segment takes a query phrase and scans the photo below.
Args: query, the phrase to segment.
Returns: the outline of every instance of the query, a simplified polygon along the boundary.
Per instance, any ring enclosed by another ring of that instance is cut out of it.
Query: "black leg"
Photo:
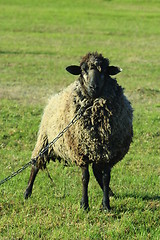
[[[103,190],[102,174],[102,166],[97,164],[93,163],[92,167],[94,175],[96,179],[102,190]]]
[[[103,188],[103,209],[106,210],[110,210],[109,194],[109,190],[110,176],[110,168],[106,166],[105,166],[102,172],[102,176]]]
[[[30,197],[32,193],[32,189],[33,187],[34,181],[39,170],[36,166],[32,165],[31,173],[30,176],[28,184],[28,188],[27,186],[25,193],[24,194],[25,199],[29,199],[27,198]]]
[[[102,175],[102,169],[103,169],[102,165],[93,163],[92,167],[94,175],[96,179],[102,190],[103,190],[103,186]],[[110,196],[114,196],[114,194],[109,186],[109,194]]]
[[[89,209],[88,198],[88,190],[89,176],[90,178],[89,174],[88,165],[87,165],[83,167],[81,167],[82,171],[82,197],[80,205],[82,206],[80,207],[85,209],[83,210],[85,210]]]

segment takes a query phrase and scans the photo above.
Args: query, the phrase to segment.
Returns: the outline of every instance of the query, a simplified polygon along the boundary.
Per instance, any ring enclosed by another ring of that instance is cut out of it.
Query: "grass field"
[[[107,0],[79,0],[75,1],[63,0],[31,0],[0,0],[0,151],[0,180],[11,174],[30,160],[31,153],[34,147],[43,109],[49,96],[59,91],[74,81],[75,77],[68,74],[65,70],[66,65],[78,64],[80,57],[89,51],[97,51],[109,58],[112,64],[120,66],[124,71],[117,77],[118,82],[125,88],[125,92],[132,103],[134,110],[134,140],[129,152],[122,161],[113,168],[111,178],[111,186],[116,196],[111,198],[111,212],[107,213],[101,210],[102,193],[91,172],[89,187],[90,212],[86,213],[81,210],[79,206],[81,195],[81,170],[74,166],[67,168],[58,163],[49,163],[48,168],[54,180],[54,185],[49,179],[45,171],[40,172],[35,183],[32,197],[25,202],[23,195],[30,173],[30,168],[4,184],[0,186],[0,239],[57,239],[135,239],[142,240],[149,239],[158,240],[160,236],[160,72],[159,68],[160,58],[160,0]]]

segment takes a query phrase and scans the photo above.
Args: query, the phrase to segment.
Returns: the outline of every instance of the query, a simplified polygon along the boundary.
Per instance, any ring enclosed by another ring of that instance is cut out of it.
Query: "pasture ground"
[[[117,65],[123,68],[123,72],[117,76],[118,82],[125,88],[125,92],[132,103],[134,110],[134,138],[129,152],[122,161],[113,168],[111,178],[111,186],[116,196],[111,198],[111,212],[107,213],[101,210],[102,193],[91,172],[89,187],[89,195],[90,209],[88,213],[82,211],[79,206],[81,195],[81,174],[80,169],[74,166],[67,168],[58,163],[49,163],[48,168],[54,180],[54,184],[51,183],[45,171],[40,172],[35,183],[32,197],[25,202],[23,195],[30,173],[30,168],[4,184],[0,186],[0,239],[82,239],[136,239],[140,240],[149,239],[158,240],[160,235],[160,115],[160,73],[159,69],[160,57],[160,30],[159,26],[160,14],[160,4],[158,0],[117,0],[113,1],[101,0],[79,0],[75,1],[63,0],[46,1],[38,0],[0,0],[0,136],[0,180],[9,175],[30,160],[31,153],[34,147],[42,113],[49,96],[59,91],[74,81],[75,77],[68,74],[65,70],[66,65],[78,64],[80,57],[90,51],[97,51],[109,58],[112,64]]]

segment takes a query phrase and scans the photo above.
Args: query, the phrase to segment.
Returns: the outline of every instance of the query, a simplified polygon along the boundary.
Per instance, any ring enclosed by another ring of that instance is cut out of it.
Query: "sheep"
[[[67,67],[66,70],[73,75],[79,75],[78,79],[62,91],[51,98],[44,111],[39,130],[37,142],[32,154],[32,158],[35,158],[48,143],[63,130],[75,115],[80,108],[83,109],[83,115],[62,137],[41,156],[39,156],[36,165],[32,166],[30,177],[25,193],[26,200],[32,193],[32,189],[35,178],[39,170],[45,168],[47,163],[52,159],[54,161],[63,159],[69,163],[74,163],[82,169],[82,197],[80,206],[86,210],[89,209],[88,190],[89,176],[89,165],[92,164],[93,173],[97,181],[103,192],[103,196],[102,205],[104,210],[110,210],[110,202],[109,197],[111,190],[109,186],[110,180],[110,175],[112,167],[122,159],[128,151],[133,138],[133,129],[132,125],[133,111],[131,104],[125,96],[122,88],[112,76],[118,74],[122,70],[118,67],[109,65],[109,60],[96,52],[89,53],[82,58],[79,66],[73,65]]]

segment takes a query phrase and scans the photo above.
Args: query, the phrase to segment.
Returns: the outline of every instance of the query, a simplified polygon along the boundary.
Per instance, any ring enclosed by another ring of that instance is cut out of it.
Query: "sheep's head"
[[[95,98],[100,96],[102,90],[105,82],[107,78],[107,76],[111,75],[115,75],[123,70],[118,67],[113,66],[109,66],[109,60],[96,52],[97,53],[89,53],[85,56],[83,57],[81,61],[80,66],[72,65],[67,67],[66,70],[70,73],[74,75],[80,75],[80,82],[83,86],[87,93],[91,98]]]

